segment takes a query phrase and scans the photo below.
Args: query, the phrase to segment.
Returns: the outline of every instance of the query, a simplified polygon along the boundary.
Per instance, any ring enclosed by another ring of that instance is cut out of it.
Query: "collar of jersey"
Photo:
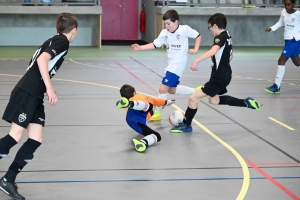
[[[175,33],[179,27],[179,24],[178,27],[172,32],[170,33]]]

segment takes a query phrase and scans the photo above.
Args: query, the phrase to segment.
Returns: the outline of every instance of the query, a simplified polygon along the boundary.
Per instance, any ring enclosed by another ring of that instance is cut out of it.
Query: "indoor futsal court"
[[[125,110],[116,108],[116,101],[120,99],[119,88],[124,84],[130,84],[140,93],[156,97],[166,66],[166,53],[164,49],[148,51],[132,52],[129,46],[103,46],[102,49],[95,48],[71,47],[68,56],[55,77],[51,81],[58,94],[58,105],[50,107],[45,96],[45,105],[46,121],[43,144],[35,153],[35,157],[18,176],[17,181],[20,193],[30,200],[67,200],[71,199],[82,200],[90,199],[113,200],[235,200],[279,200],[300,199],[300,127],[299,123],[300,111],[300,70],[289,60],[286,65],[286,70],[280,94],[275,95],[265,92],[264,88],[273,84],[281,48],[244,48],[234,47],[234,58],[231,63],[233,75],[227,94],[240,98],[254,97],[262,104],[261,111],[244,108],[225,106],[213,106],[206,100],[199,102],[198,111],[192,124],[193,132],[176,134],[170,132],[171,127],[167,116],[175,109],[186,111],[188,103],[188,96],[169,95],[169,99],[177,99],[175,104],[163,110],[161,122],[148,122],[149,126],[161,134],[162,141],[148,148],[144,153],[137,153],[131,144],[131,139],[138,136],[125,122]],[[11,91],[20,78],[24,74],[35,47],[0,47],[0,109],[1,117],[8,102]],[[209,80],[212,61],[206,60],[199,63],[197,72],[192,72],[189,67],[193,59],[206,51],[209,47],[202,47],[197,55],[189,55],[188,65],[181,79],[181,84],[193,87],[205,84]],[[7,157],[0,160],[0,175],[4,175],[19,148],[27,139],[27,134],[12,150]],[[0,120],[1,138],[8,133],[11,124]],[[0,200],[11,199],[1,191]]]

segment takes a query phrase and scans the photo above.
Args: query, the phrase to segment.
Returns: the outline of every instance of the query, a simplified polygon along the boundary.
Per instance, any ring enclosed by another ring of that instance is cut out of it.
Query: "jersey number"
[[[33,56],[30,64],[27,69],[27,71],[32,67],[38,56],[41,50],[41,48],[40,48],[37,50],[36,51]]]

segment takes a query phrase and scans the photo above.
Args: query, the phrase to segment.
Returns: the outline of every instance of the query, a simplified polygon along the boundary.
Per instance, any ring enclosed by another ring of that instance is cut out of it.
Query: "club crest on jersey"
[[[294,22],[295,20],[295,18],[292,18],[291,21]]]
[[[20,114],[18,119],[20,123],[24,122],[26,119],[26,114],[22,113],[23,114]]]
[[[180,34],[177,34],[176,37],[179,41],[180,39]]]
[[[219,37],[218,39],[217,37],[215,40],[215,43],[219,43],[220,41]]]

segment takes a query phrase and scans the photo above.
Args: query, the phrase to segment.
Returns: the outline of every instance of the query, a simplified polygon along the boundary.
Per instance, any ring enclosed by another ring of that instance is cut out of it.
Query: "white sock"
[[[175,94],[178,95],[189,95],[195,92],[195,89],[193,88],[181,85],[179,85],[176,87],[176,91]]]
[[[154,144],[155,143],[157,143],[157,139],[156,135],[152,134],[148,135],[141,140],[146,140],[148,142],[148,146],[150,146]]]
[[[134,105],[135,106],[131,107],[131,109],[143,111],[147,111],[148,110],[150,105],[149,104],[148,102],[140,101],[133,101],[134,103]]]
[[[159,98],[166,100],[167,100],[167,95],[169,94],[165,93],[167,94],[159,94],[158,97]],[[161,106],[156,106],[155,111],[156,112],[161,112],[162,108]]]
[[[277,73],[276,75],[275,82],[278,87],[279,88],[281,84],[285,71],[285,66],[279,65],[278,66]]]

